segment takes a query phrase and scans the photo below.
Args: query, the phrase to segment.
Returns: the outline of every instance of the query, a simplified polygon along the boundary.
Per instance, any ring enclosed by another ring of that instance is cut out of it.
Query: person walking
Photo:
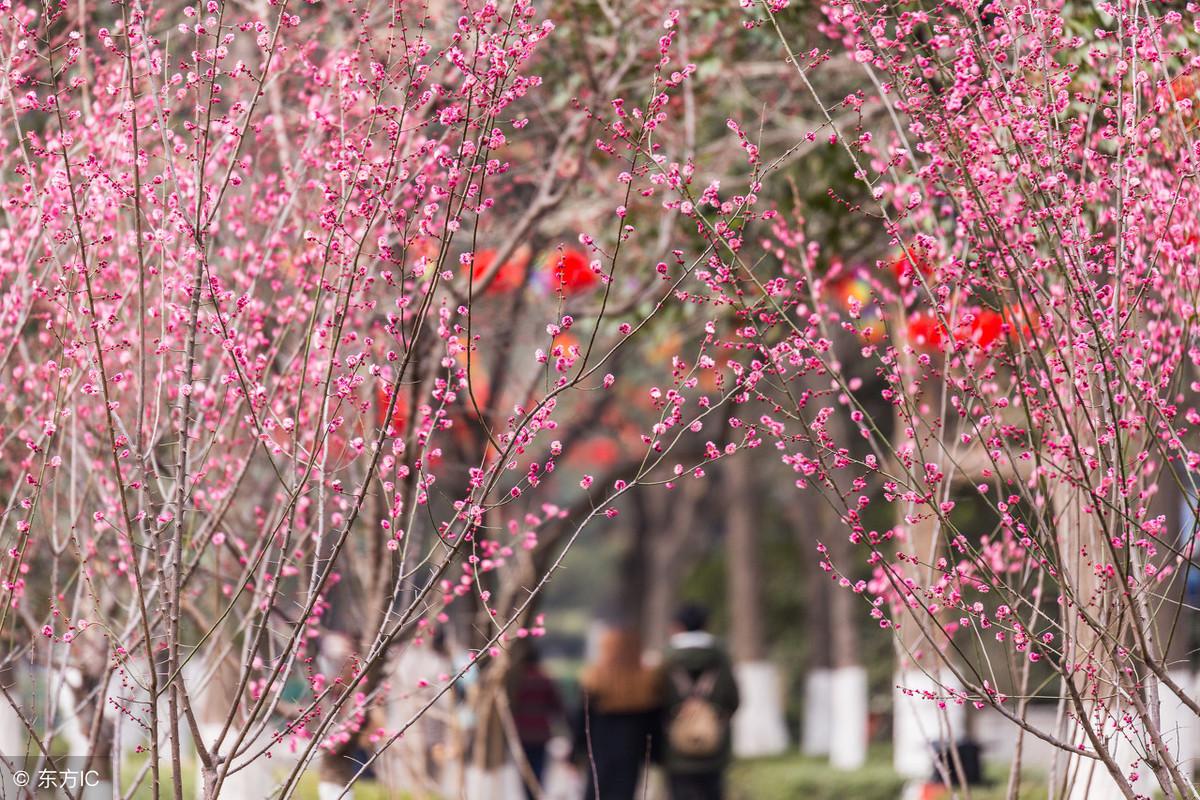
[[[564,722],[566,715],[561,696],[553,679],[542,668],[540,654],[534,645],[529,645],[522,662],[516,671],[515,684],[512,690],[511,706],[514,724],[521,747],[532,774],[526,777],[526,794],[532,800],[535,796],[534,788],[527,779],[532,776],[538,786],[543,786],[546,769],[547,744],[554,737],[555,727]]]
[[[739,704],[739,693],[728,655],[714,636],[707,631],[708,613],[702,606],[688,605],[678,611],[664,664],[665,716],[665,746],[664,763],[671,800],[721,800],[724,796],[724,774],[732,758],[731,719]]]
[[[634,800],[643,769],[649,761],[657,759],[657,745],[663,692],[659,672],[643,664],[640,639],[634,631],[614,628],[603,631],[599,640],[596,659],[581,674],[583,701],[574,744],[576,759],[585,773],[585,800]]]

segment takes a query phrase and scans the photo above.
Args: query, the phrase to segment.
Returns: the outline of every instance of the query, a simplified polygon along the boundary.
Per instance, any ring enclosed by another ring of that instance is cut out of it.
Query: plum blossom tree
[[[1195,406],[1196,172],[1189,77],[1196,64],[1195,7],[1130,3],[943,3],[934,9],[887,2],[853,2],[822,7],[822,31],[836,44],[828,50],[799,37],[787,2],[746,3],[748,28],[771,31],[824,117],[807,135],[850,163],[861,188],[831,187],[850,214],[872,218],[887,249],[862,265],[869,291],[848,301],[827,288],[828,255],[805,237],[803,220],[780,221],[765,247],[781,266],[772,274],[714,225],[723,198],[712,193],[691,212],[722,241],[730,269],[709,277],[709,296],[739,306],[741,323],[727,345],[752,349],[749,393],[763,409],[753,426],[795,470],[798,486],[820,490],[837,506],[851,549],[836,560],[823,544],[822,567],[861,598],[882,627],[896,632],[899,694],[933,709],[934,740],[968,709],[991,708],[1023,736],[1044,740],[1061,753],[1051,777],[1055,792],[1074,797],[1196,796],[1189,765],[1182,759],[1177,707],[1196,713],[1195,687],[1179,679],[1174,652],[1195,536],[1172,507],[1196,466]],[[863,87],[835,100],[821,94],[821,70],[848,60],[860,69]],[[989,531],[962,527],[953,511],[966,493],[990,507],[998,523]],[[1031,723],[1029,700],[1056,697],[1062,711],[1057,728]],[[769,169],[772,162],[731,122],[750,157]],[[855,581],[856,562],[868,564],[874,577]],[[878,380],[870,386],[857,373],[865,362]]]
[[[289,798],[314,763],[326,797],[349,796],[356,781],[470,669],[478,675],[476,768],[486,773],[503,757],[505,668],[523,642],[544,632],[536,600],[581,537],[633,491],[673,492],[728,456],[779,459],[838,516],[838,541],[819,544],[819,567],[896,638],[898,696],[949,735],[968,710],[988,710],[1061,753],[1050,780],[1066,796],[1196,796],[1175,714],[1200,712],[1192,685],[1179,677],[1177,635],[1193,558],[1197,448],[1196,256],[1195,8],[1170,4],[951,0],[936,7],[868,0],[798,10],[784,0],[743,0],[706,29],[702,7],[597,4],[604,36],[575,35],[549,56],[571,4],[496,3],[84,2],[3,4],[0,303],[5,505],[0,613],[4,718],[21,729],[25,757],[51,763],[59,736],[113,784],[180,797],[188,760],[207,799],[261,789]],[[699,78],[696,54],[740,52],[726,41],[775,48],[771,101],[804,114],[731,118],[718,135],[704,133],[722,82]],[[827,193],[840,222],[863,237],[859,254],[836,252],[810,235],[817,212],[786,203],[787,169],[813,154],[847,167]],[[470,661],[432,676],[395,670],[396,653],[424,646],[457,615],[471,620]],[[621,421],[619,456],[602,471],[577,454],[616,398],[642,403]],[[631,364],[645,335],[661,326],[683,330],[666,353]],[[968,493],[998,520],[988,531],[968,527],[954,511]],[[1055,728],[1035,723],[1029,702],[1049,695],[1063,711]],[[389,720],[379,711],[398,695],[422,698],[407,721]],[[564,203],[584,180],[601,199]]]
[[[590,71],[567,96],[538,96],[555,60],[542,55],[557,26],[531,3],[151,3],[106,4],[6,4],[3,8],[3,284],[4,578],[0,596],[5,718],[21,727],[22,748],[0,756],[52,765],[58,736],[111,786],[183,797],[185,763],[196,762],[200,796],[295,795],[304,770],[316,763],[323,796],[348,796],[363,773],[469,669],[499,683],[510,648],[545,629],[532,603],[587,526],[618,514],[616,500],[648,482],[669,483],[714,457],[698,438],[739,385],[727,378],[686,407],[677,389],[652,390],[633,451],[607,473],[562,469],[611,393],[627,390],[616,364],[660,315],[711,245],[672,246],[673,210],[654,198],[668,188],[655,135],[694,69],[679,56],[677,13],[650,4],[612,22],[641,32],[612,48],[579,45]],[[425,645],[462,607],[479,618],[469,662],[433,676],[396,673],[395,653]],[[582,174],[611,179],[613,204],[566,225],[553,217]],[[708,341],[663,363],[658,383],[695,386]],[[429,697],[400,723],[382,716],[389,695]],[[672,164],[670,184],[690,183],[690,167]],[[624,268],[650,258],[659,269]],[[667,460],[684,443],[686,463]]]

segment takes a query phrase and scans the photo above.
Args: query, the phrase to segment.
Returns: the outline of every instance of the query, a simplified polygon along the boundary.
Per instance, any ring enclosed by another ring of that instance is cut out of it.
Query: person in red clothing
[[[542,783],[545,770],[547,744],[553,736],[556,727],[565,723],[565,708],[556,684],[543,670],[539,652],[531,645],[517,670],[512,693],[511,708],[518,737],[525,756],[539,785]],[[526,786],[527,795],[532,800],[534,793],[532,787]]]

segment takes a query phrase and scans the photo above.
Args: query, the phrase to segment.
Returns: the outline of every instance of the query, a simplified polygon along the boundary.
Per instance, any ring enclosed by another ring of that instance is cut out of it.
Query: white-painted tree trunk
[[[79,670],[69,666],[62,675],[58,687],[58,713],[63,725],[62,735],[66,742],[68,755],[74,763],[68,767],[76,770],[90,754],[89,748],[90,741],[78,707],[78,688],[82,680]],[[100,780],[92,773],[85,773],[83,784],[75,789],[80,800],[110,800],[114,797],[112,783],[107,780]]]
[[[734,669],[740,696],[740,705],[732,720],[733,749],[736,756],[743,758],[775,755],[787,750],[788,738],[783,709],[781,682],[778,668],[768,661],[748,661],[735,664]]]
[[[805,680],[804,714],[801,731],[801,750],[804,755],[816,757],[829,755],[831,747],[833,704],[831,687],[832,671],[826,668],[817,668],[808,671]]]
[[[1069,768],[1072,781],[1067,796],[1067,800],[1124,800],[1125,796],[1118,784],[1109,774],[1103,763],[1097,760],[1077,757],[1072,757]]]
[[[318,785],[318,800],[353,800],[354,796],[354,789],[350,788],[343,796],[344,785],[333,782],[320,782]],[[239,795],[227,794],[223,790],[222,797],[242,797],[243,795]],[[244,795],[248,797],[252,795]]]
[[[113,785],[110,781],[100,780],[85,776],[85,780],[91,781],[80,788],[75,795],[80,800],[112,800],[120,795],[114,793],[114,789]]]
[[[278,781],[270,768],[270,760],[261,759],[235,772],[229,773],[221,784],[219,795],[220,800],[234,800],[267,795]],[[219,735],[222,727],[221,723],[201,723],[200,734],[210,745]],[[225,745],[222,749],[226,754],[232,742],[236,740],[236,731],[231,731],[226,736]],[[198,800],[203,800],[205,789],[201,780],[197,780],[196,793]],[[337,797],[343,787],[337,786],[338,791],[331,796]],[[241,765],[235,759],[235,766]],[[348,794],[346,798],[352,798],[352,794]]]
[[[524,786],[517,767],[510,762],[498,768],[485,770],[474,766],[467,766],[465,777],[465,790],[462,796],[466,798],[489,798],[489,800],[521,800],[525,798]]]
[[[832,710],[830,748],[830,763],[835,769],[850,770],[859,768],[865,763],[867,754],[868,698],[867,674],[865,668],[858,666],[848,666],[832,670],[830,684],[830,695],[832,699]]]
[[[27,732],[18,713],[12,706],[7,698],[0,697],[0,755],[11,757],[20,756],[26,752],[28,741]],[[14,687],[10,692],[19,703],[19,695]]]
[[[1192,776],[1197,755],[1198,726],[1200,722],[1172,691],[1159,684],[1160,732],[1165,745],[1178,762],[1180,774],[1188,778]],[[1132,784],[1135,791],[1144,793],[1155,787],[1167,796],[1173,796],[1178,792],[1174,786],[1158,786],[1153,772],[1142,762],[1139,753],[1151,746],[1148,737],[1139,724],[1133,733],[1125,730],[1118,734],[1108,734],[1113,759],[1127,776],[1136,772],[1140,778]],[[1068,796],[1070,800],[1115,800],[1124,796],[1117,781],[1111,776],[1104,764],[1094,759],[1083,759],[1075,757],[1069,760],[1067,776],[1074,776]],[[1170,677],[1186,690],[1195,680],[1190,672],[1185,670],[1173,670]],[[1075,740],[1091,746],[1082,730],[1076,730]],[[1138,740],[1136,744],[1128,739],[1131,735]]]
[[[926,691],[939,698],[947,695],[946,687],[958,688],[957,679],[947,670],[941,671],[937,680],[920,669],[911,668],[898,671],[895,676],[893,737],[894,749],[894,769],[907,778],[927,779],[933,774],[935,747],[939,742],[953,742],[963,733],[965,722],[965,708],[953,702],[946,702],[942,709],[937,700],[925,698]]]
[[[84,731],[84,726],[80,719],[76,698],[76,690],[81,681],[79,670],[69,667],[58,676],[58,713],[62,726],[62,735],[68,746],[68,755],[72,757],[84,757],[88,755],[88,738]]]
[[[6,697],[0,696],[0,754],[14,762],[13,766],[18,769],[22,766],[19,759],[27,753],[31,745],[25,724],[21,721],[21,716]],[[14,795],[13,771],[4,761],[0,761],[0,779],[3,783],[4,790],[10,796]],[[13,679],[7,690],[15,703],[21,706],[23,697],[19,687]],[[6,683],[16,676],[16,669],[11,669],[2,674]]]
[[[1068,759],[1067,774],[1069,783],[1066,800],[1123,800],[1125,796],[1116,780],[1112,777],[1104,763],[1097,759],[1072,756]],[[1116,763],[1127,771],[1132,771],[1132,765],[1138,758],[1135,748],[1122,736],[1109,738],[1111,755]],[[1156,785],[1153,773],[1143,765],[1140,781],[1132,786],[1136,792],[1149,793]],[[1090,744],[1082,728],[1076,726],[1075,741]]]
[[[1200,734],[1200,722],[1188,707],[1169,688],[1159,684],[1160,710],[1160,728],[1164,743],[1177,760],[1180,773],[1187,777],[1194,775],[1197,754],[1197,739]],[[1195,697],[1193,690],[1194,677],[1188,669],[1170,670],[1170,676],[1176,684]]]
[[[557,737],[547,745],[547,763],[543,783],[543,800],[577,800],[584,795],[585,787],[583,771],[575,768],[568,761],[571,751],[571,743],[567,738]]]

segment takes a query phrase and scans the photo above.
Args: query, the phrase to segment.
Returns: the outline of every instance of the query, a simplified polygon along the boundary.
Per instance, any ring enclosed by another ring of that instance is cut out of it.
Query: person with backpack
[[[671,800],[721,800],[724,796],[724,773],[732,758],[731,719],[739,704],[739,694],[729,657],[714,636],[707,631],[708,613],[702,606],[689,605],[680,609],[675,619],[675,627],[663,665],[665,692],[665,743],[664,764]]]

